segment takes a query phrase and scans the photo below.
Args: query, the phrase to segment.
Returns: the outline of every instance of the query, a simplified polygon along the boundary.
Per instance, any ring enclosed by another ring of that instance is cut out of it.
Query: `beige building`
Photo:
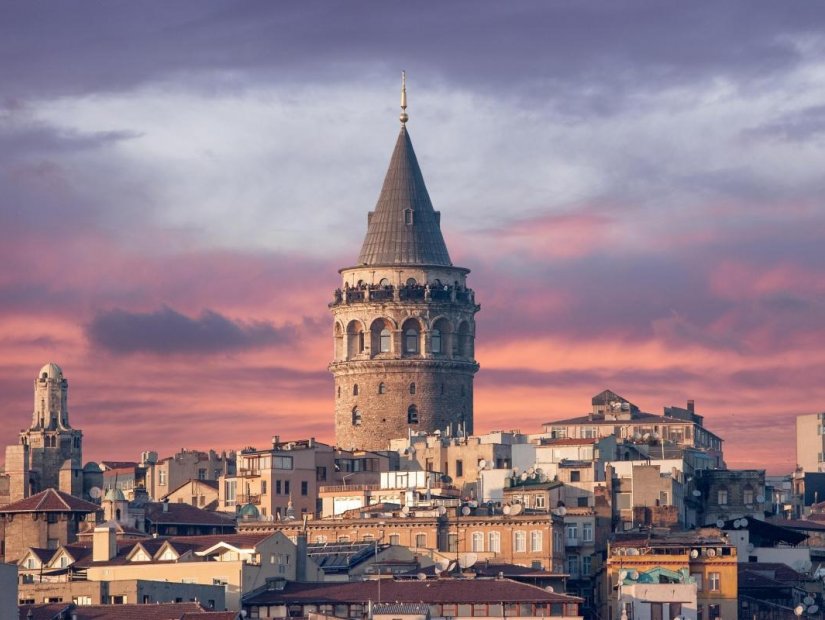
[[[825,472],[825,413],[818,413],[796,416],[796,463],[806,472]]]
[[[145,470],[145,483],[146,491],[151,499],[158,500],[191,479],[217,481],[220,477],[234,474],[235,468],[235,456],[234,452],[217,454],[213,449],[207,452],[184,449],[174,455],[154,462],[150,460],[143,463]]]
[[[53,363],[48,363],[40,369],[34,381],[34,406],[30,428],[20,431],[19,443],[5,447],[5,475],[7,479],[8,496],[0,496],[0,505],[17,501],[48,488],[54,488],[81,498],[84,493],[82,454],[82,432],[72,428],[69,421],[68,402],[68,382],[59,366]]]
[[[442,235],[440,214],[433,208],[406,126],[406,113],[402,115],[402,125],[375,209],[369,213],[367,231],[356,265],[340,269],[341,285],[330,304],[333,317],[334,358],[329,368],[335,379],[336,442],[339,447],[386,450],[391,439],[404,436],[411,430],[429,432],[446,428],[472,435],[473,428],[473,378],[479,367],[474,358],[475,314],[480,308],[466,280],[469,270],[453,265]]]
[[[219,491],[218,493],[219,480],[198,480],[194,479],[188,481],[161,498],[161,501],[167,501],[171,503],[185,503],[206,510],[214,510],[218,508]]]

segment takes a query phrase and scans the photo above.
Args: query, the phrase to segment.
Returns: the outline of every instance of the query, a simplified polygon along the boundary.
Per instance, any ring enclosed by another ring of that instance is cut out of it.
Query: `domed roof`
[[[120,488],[115,487],[107,490],[107,491],[104,497],[104,501],[126,501],[125,495],[123,493]]]
[[[58,365],[52,362],[50,362],[41,368],[38,374],[38,378],[63,379],[63,375],[62,370]]]
[[[239,508],[238,513],[239,517],[243,519],[255,519],[259,518],[260,514],[258,509],[254,504],[248,503],[243,505]]]

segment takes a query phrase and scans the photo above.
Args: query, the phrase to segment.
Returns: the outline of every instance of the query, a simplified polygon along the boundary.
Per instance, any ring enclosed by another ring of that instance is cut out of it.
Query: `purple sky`
[[[729,465],[787,471],[794,465],[793,415],[825,410],[825,8],[816,3],[456,2],[417,6],[393,2],[23,2],[0,5],[0,410],[0,444],[10,443],[30,418],[32,380],[42,363],[59,362],[70,380],[72,423],[85,431],[87,458],[137,458],[140,451],[235,447],[266,442],[270,435],[332,437],[331,321],[326,305],[338,283],[336,269],[354,262],[396,137],[400,70],[408,70],[410,132],[454,262],[467,267],[483,311],[478,316],[476,428],[538,431],[540,422],[585,413],[592,395],[609,387],[650,412],[694,398],[709,427],[725,438]]]

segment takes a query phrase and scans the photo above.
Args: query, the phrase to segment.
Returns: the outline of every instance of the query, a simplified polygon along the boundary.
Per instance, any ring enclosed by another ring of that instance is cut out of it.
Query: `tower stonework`
[[[20,432],[19,443],[6,448],[6,473],[9,477],[9,501],[13,502],[49,488],[54,488],[76,496],[81,496],[83,492],[82,445],[82,432],[70,427],[68,409],[68,384],[60,367],[53,363],[43,366],[34,382],[34,408],[30,427]]]
[[[433,209],[405,124],[406,114],[402,113],[402,125],[375,210],[368,215],[368,227],[357,265],[341,269],[342,283],[330,305],[333,316],[334,357],[330,367],[335,382],[336,442],[340,447],[378,450],[387,449],[390,439],[421,431],[473,432],[473,378],[479,367],[474,358],[475,314],[480,308],[465,281],[470,270],[452,265],[441,231],[440,214]]]

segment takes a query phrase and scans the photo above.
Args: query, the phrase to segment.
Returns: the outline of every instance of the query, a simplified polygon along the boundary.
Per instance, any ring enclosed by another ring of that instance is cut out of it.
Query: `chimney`
[[[695,413],[695,402],[692,398],[687,401],[687,410],[691,413]]]
[[[309,449],[310,448],[313,448],[315,444],[315,437],[310,437],[308,444]]]
[[[116,536],[114,528],[107,526],[96,527],[93,532],[93,562],[104,562],[113,559],[117,554]]]
[[[296,540],[296,582],[307,582],[307,567],[308,557],[307,534],[305,530],[301,530],[297,535]]]
[[[169,502],[168,498],[167,498],[162,501],[162,512],[167,513],[169,509]]]
[[[273,436],[272,437],[272,449],[275,450],[280,442],[280,438],[279,435],[275,435]]]

